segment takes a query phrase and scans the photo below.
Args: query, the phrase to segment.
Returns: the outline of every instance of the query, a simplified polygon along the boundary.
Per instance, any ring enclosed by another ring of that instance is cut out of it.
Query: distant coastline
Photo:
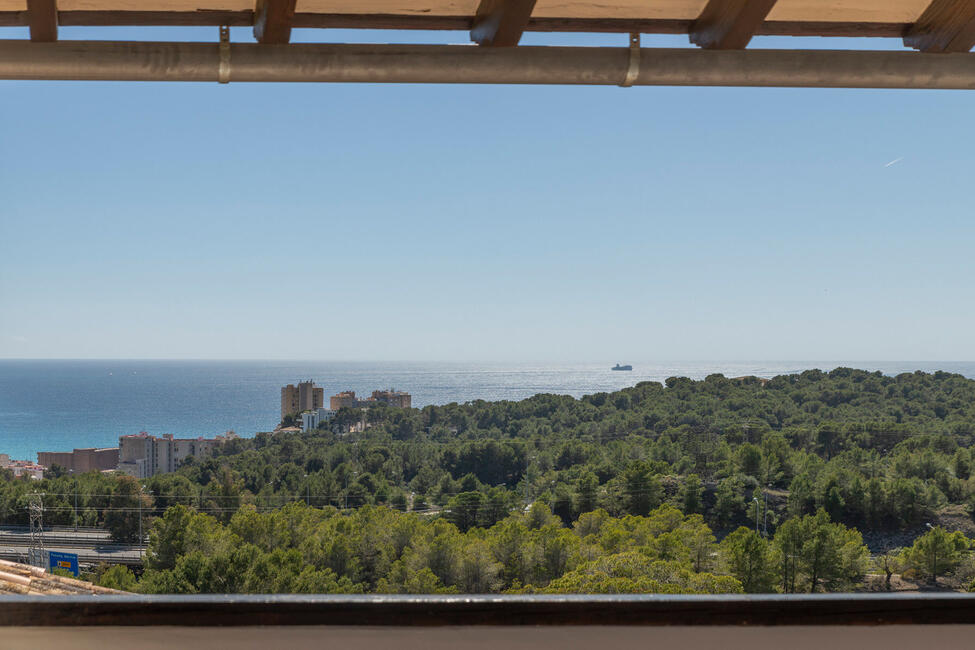
[[[612,362],[568,364],[516,364],[236,361],[0,360],[0,452],[15,458],[35,459],[38,451],[115,446],[120,436],[145,430],[154,435],[212,436],[232,429],[245,438],[272,429],[279,422],[280,388],[297,377],[314,376],[328,392],[350,389],[367,393],[377,386],[396,386],[413,394],[413,407],[476,400],[519,400],[538,393],[568,394],[577,397],[595,392],[612,391],[644,381],[662,381],[671,375],[700,379],[717,372],[729,377],[752,375],[766,378],[813,368],[827,370],[842,365],[890,373],[943,370],[975,378],[975,362],[678,362],[662,363],[633,361],[633,372],[611,372]]]

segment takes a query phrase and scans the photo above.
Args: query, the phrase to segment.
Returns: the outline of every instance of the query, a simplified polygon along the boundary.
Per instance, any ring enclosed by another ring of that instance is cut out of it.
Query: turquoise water
[[[640,363],[626,358],[617,361],[634,364],[633,372],[612,372],[615,359],[596,364],[358,363],[241,361],[40,361],[0,360],[0,453],[33,460],[37,451],[62,451],[77,447],[116,446],[119,436],[144,430],[156,435],[209,436],[231,429],[244,436],[272,429],[279,419],[280,386],[309,378],[325,388],[326,396],[348,389],[367,394],[376,389],[390,387],[412,393],[414,406],[476,400],[521,399],[542,392],[579,396],[595,392],[616,390],[645,380],[662,381],[671,375],[701,378],[716,371],[732,377],[749,374],[768,377],[810,368],[830,369],[839,365],[879,370],[889,374],[918,370],[944,370],[975,377],[975,363],[891,362],[739,362]]]

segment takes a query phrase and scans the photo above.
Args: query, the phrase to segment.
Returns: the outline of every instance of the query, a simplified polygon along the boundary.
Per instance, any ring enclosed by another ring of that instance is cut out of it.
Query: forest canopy
[[[712,375],[701,381],[678,378],[580,398],[543,394],[521,401],[475,402],[411,409],[342,410],[328,428],[304,433],[266,433],[228,443],[218,455],[142,481],[112,475],[62,475],[33,484],[6,476],[0,483],[0,521],[25,524],[27,493],[41,487],[48,522],[108,526],[120,541],[138,539],[137,519],[153,520],[153,555],[165,541],[159,530],[177,512],[216,540],[207,551],[178,540],[148,564],[141,583],[146,589],[217,589],[205,581],[224,548],[249,567],[260,558],[291,577],[270,585],[280,590],[358,590],[659,591],[718,593],[728,591],[814,591],[852,588],[864,574],[868,546],[876,554],[911,544],[936,528],[972,534],[972,443],[975,432],[975,381],[944,372],[897,375],[842,368],[827,373],[815,370],[768,379]],[[801,546],[811,534],[829,549],[829,569],[803,564]],[[923,574],[957,570],[958,564],[925,570],[920,549],[896,556]],[[284,526],[303,535],[270,543],[252,530]],[[365,532],[375,525],[404,531],[390,546]],[[254,576],[252,583],[228,583],[221,590],[272,588]],[[512,559],[506,547],[541,548],[529,559]],[[680,518],[663,527],[654,523],[667,516]],[[955,548],[963,543],[954,538],[938,547]],[[349,432],[360,421],[366,429]]]

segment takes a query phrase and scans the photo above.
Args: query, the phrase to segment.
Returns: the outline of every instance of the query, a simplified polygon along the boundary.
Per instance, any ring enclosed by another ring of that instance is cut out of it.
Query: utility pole
[[[755,530],[756,534],[759,534],[759,521],[760,503],[757,497],[752,497],[755,504],[756,517]]]
[[[768,487],[764,491],[765,508],[764,509],[763,535],[763,537],[767,537],[768,506]],[[771,487],[771,484],[768,485]]]
[[[143,535],[143,496],[147,495],[151,497],[154,493],[150,490],[143,491],[143,487],[140,483],[139,488],[139,493],[138,497],[139,503],[139,536],[140,556],[144,556],[145,548],[145,539]]]
[[[75,483],[74,498],[74,524],[76,533],[78,529],[78,500],[77,483]]]
[[[43,507],[42,494],[34,492],[29,498],[30,545],[28,551],[28,563],[33,566],[45,569],[44,562],[43,517]]]
[[[707,480],[710,481],[713,479],[712,466],[713,456],[713,452],[715,444],[715,433],[713,429],[709,429],[708,434],[709,440],[707,456],[707,463],[706,470]]]
[[[345,501],[345,510],[349,510],[349,474],[346,474],[345,486],[346,488],[344,497]],[[353,477],[357,477],[357,471],[353,471],[352,474]]]

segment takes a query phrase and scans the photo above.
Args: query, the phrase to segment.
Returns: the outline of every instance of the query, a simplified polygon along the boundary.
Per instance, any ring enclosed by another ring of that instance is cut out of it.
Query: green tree
[[[654,561],[637,552],[627,552],[608,556],[585,564],[552,582],[538,593],[601,593],[610,594],[641,593],[697,594],[741,593],[741,583],[732,577],[693,572],[678,562]]]
[[[149,544],[146,555],[145,561],[147,568],[156,569],[171,569],[175,567],[178,557],[185,552],[184,537],[187,526],[193,515],[192,511],[185,506],[178,505],[167,509],[163,517],[159,518],[154,521],[149,533]]]
[[[137,579],[135,575],[128,567],[121,565],[113,565],[105,570],[98,578],[98,584],[104,587],[124,591],[132,592],[136,590],[137,584]]]
[[[745,510],[744,492],[745,488],[743,483],[739,477],[729,477],[722,480],[718,485],[714,510],[715,518],[719,526],[728,526],[743,515]]]
[[[912,546],[906,549],[903,554],[904,563],[932,581],[949,572],[957,566],[971,546],[970,540],[960,531],[949,533],[943,528],[938,526],[932,528],[926,533],[915,540]]]
[[[774,563],[769,542],[754,531],[745,527],[740,527],[723,539],[720,545],[721,554],[729,572],[740,581],[745,593],[761,593],[774,591],[775,580]]]
[[[637,461],[629,465],[623,474],[624,498],[627,512],[634,515],[646,515],[660,504],[663,492],[659,479],[653,475],[652,469],[648,463]]]
[[[447,519],[463,532],[464,532],[477,525],[480,512],[485,505],[484,499],[483,495],[479,492],[470,491],[461,493],[452,498],[448,503],[447,508]]]
[[[796,593],[800,588],[800,561],[802,557],[805,531],[799,518],[792,518],[787,520],[776,530],[773,540],[773,545],[780,584],[782,593]]]
[[[54,463],[44,471],[45,478],[54,479],[62,477],[68,475],[68,470],[64,467],[58,464]]]
[[[120,542],[139,542],[140,532],[148,531],[148,524],[147,519],[152,511],[152,501],[150,497],[142,492],[142,487],[134,478],[127,476],[119,476],[110,498],[109,506],[106,510],[104,516],[105,527],[110,531],[113,540]]]
[[[691,474],[685,477],[681,492],[682,509],[685,514],[692,514],[701,512],[702,508],[702,499],[703,487],[700,479],[697,474]]]
[[[502,568],[500,564],[495,561],[486,543],[480,540],[474,540],[464,548],[459,567],[459,586],[463,593],[488,593],[496,590],[500,584],[499,574]]]
[[[969,449],[958,449],[953,456],[953,469],[956,477],[962,480],[967,480],[971,474],[971,454]]]
[[[845,510],[846,503],[842,495],[841,489],[837,485],[833,485],[827,490],[823,500],[823,509],[834,519],[839,519],[843,517]]]
[[[821,509],[816,514],[788,520],[777,530],[773,541],[782,582],[782,590],[789,594],[800,589],[813,593],[819,590],[836,591],[850,588],[861,580],[867,568],[869,553],[859,532],[837,523],[832,523],[826,511]]]
[[[482,506],[478,514],[478,525],[487,528],[502,520],[507,516],[510,509],[510,493],[503,487],[500,486],[490,489],[483,499]]]
[[[885,589],[890,592],[892,588],[891,582],[893,574],[901,571],[903,567],[902,560],[902,550],[887,550],[877,555],[876,560],[876,567],[883,572],[885,576]]]
[[[599,485],[598,477],[592,471],[585,471],[576,482],[574,508],[576,515],[593,511],[597,508],[598,489]]]
[[[739,471],[744,475],[759,478],[762,476],[762,451],[758,446],[748,443],[744,443],[738,449],[736,453]]]

